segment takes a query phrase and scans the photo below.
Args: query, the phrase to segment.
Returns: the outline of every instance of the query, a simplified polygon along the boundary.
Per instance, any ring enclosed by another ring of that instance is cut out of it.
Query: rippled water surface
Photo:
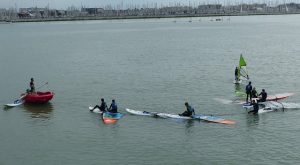
[[[300,103],[299,67],[300,57],[300,15],[276,16],[224,17],[222,21],[213,21],[209,18],[194,18],[189,22],[190,18],[166,19],[62,22],[38,23],[17,23],[0,25],[0,67],[1,85],[0,104],[10,103],[28,88],[30,78],[34,76],[37,87],[48,81],[49,85],[39,89],[55,91],[55,97],[50,103],[42,105],[26,105],[0,111],[0,164],[6,165],[25,164],[31,165],[74,164],[99,164],[103,165],[122,164],[221,164],[300,164],[299,150],[300,122],[300,110],[282,111],[255,116],[249,115],[238,105],[224,104],[215,100],[216,98],[235,100],[233,79],[235,66],[238,62],[240,53],[242,52],[248,64],[248,70],[252,81],[258,90],[265,88],[269,94],[292,92],[297,93],[284,102]],[[195,108],[197,114],[210,114],[237,121],[235,125],[216,124],[199,121],[183,121],[136,116],[126,113],[125,108],[140,110],[176,113],[184,112],[184,101],[190,102]],[[104,97],[109,105],[111,99],[116,99],[120,111],[126,115],[115,125],[105,125],[98,114],[90,113],[87,108],[98,103],[100,97]]]

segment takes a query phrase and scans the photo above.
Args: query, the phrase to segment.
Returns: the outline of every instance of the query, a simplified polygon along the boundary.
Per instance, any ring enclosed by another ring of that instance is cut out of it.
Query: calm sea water
[[[61,22],[0,24],[0,67],[1,85],[0,103],[4,105],[11,102],[27,89],[30,78],[34,76],[37,87],[48,81],[49,85],[39,89],[55,91],[55,97],[49,104],[35,106],[25,105],[0,111],[0,165],[76,164],[162,164],[167,165],[184,164],[300,164],[299,148],[300,138],[300,110],[269,113],[257,116],[249,115],[238,105],[228,105],[215,101],[215,98],[235,99],[233,79],[235,66],[238,64],[239,56],[242,52],[248,64],[248,70],[254,86],[259,90],[265,88],[269,94],[292,92],[297,94],[284,102],[300,103],[299,69],[300,55],[300,15],[278,16],[224,17],[223,21],[210,21],[210,18],[194,18],[189,22],[190,18],[172,19]],[[231,126],[197,121],[183,121],[127,115],[125,108],[140,110],[176,113],[183,113],[186,100],[192,104],[198,114],[210,114],[237,121],[236,125]],[[109,105],[112,98],[117,100],[119,111],[126,115],[115,125],[105,125],[98,114],[89,113],[87,107],[98,103],[101,97],[105,98]]]

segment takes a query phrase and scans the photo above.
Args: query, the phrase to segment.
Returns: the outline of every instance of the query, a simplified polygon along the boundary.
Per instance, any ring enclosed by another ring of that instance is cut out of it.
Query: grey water
[[[231,100],[235,99],[234,70],[242,53],[248,65],[248,71],[252,82],[259,92],[264,87],[269,94],[292,92],[296,94],[284,102],[300,103],[299,67],[300,57],[300,15],[284,15],[282,16],[251,16],[224,18],[223,21],[213,21],[209,18],[194,18],[189,22],[190,18],[164,19],[87,21],[0,24],[0,101],[2,105],[10,103],[28,88],[30,78],[34,76],[37,87],[48,81],[48,86],[43,86],[40,91],[53,91],[56,95],[49,103],[41,105],[24,105],[8,109],[3,107],[0,113],[0,164],[6,165],[99,164],[103,165],[120,164],[162,164],[166,165],[187,164],[299,164],[300,124],[300,110],[281,111],[263,114],[258,116],[250,115],[239,105],[219,103],[216,98]],[[226,125],[195,121],[185,121],[136,116],[126,113],[125,108],[146,111],[164,112],[177,114],[184,111],[186,100],[195,108],[197,114],[213,115],[236,121],[236,125]],[[120,112],[126,115],[115,124],[105,125],[101,120],[100,115],[88,112],[88,107],[99,103],[102,96],[108,104],[115,98]]]

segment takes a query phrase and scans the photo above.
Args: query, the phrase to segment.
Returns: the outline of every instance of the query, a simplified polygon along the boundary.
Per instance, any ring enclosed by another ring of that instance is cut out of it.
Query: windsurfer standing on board
[[[247,96],[246,97],[246,103],[248,103],[248,97],[250,97],[250,102],[252,98],[251,92],[252,90],[251,80],[246,87],[245,89],[246,91]]]
[[[181,116],[188,116],[189,117],[195,114],[194,110],[195,109],[191,107],[188,103],[189,102],[185,102],[185,104],[186,108],[188,109],[181,114],[178,115]]]
[[[235,70],[235,80],[238,81],[239,81],[238,74],[238,67],[236,67]]]
[[[35,89],[34,80],[35,79],[31,78],[30,85],[30,91],[31,93],[35,92]]]

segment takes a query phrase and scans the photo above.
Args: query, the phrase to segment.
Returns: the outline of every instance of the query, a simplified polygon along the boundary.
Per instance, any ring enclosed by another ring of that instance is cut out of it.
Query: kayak
[[[49,101],[53,98],[54,94],[53,92],[48,91],[46,92],[39,92],[24,94],[22,94],[22,96],[26,96],[24,98],[25,103],[45,103]]]
[[[98,108],[96,108],[93,110],[94,107],[90,106],[89,109],[91,112],[96,113],[102,114],[103,112]]]
[[[105,124],[113,124],[117,122],[123,115],[124,114],[118,113],[104,112],[102,115],[102,119]]]
[[[194,115],[190,117],[186,116],[181,116],[177,114],[161,113],[154,112],[140,111],[130,109],[126,108],[126,111],[131,114],[143,116],[149,116],[165,118],[181,119],[188,120],[196,119],[203,120],[209,122],[211,122],[223,124],[235,124],[235,121],[223,119],[218,117],[216,117],[209,115]]]

